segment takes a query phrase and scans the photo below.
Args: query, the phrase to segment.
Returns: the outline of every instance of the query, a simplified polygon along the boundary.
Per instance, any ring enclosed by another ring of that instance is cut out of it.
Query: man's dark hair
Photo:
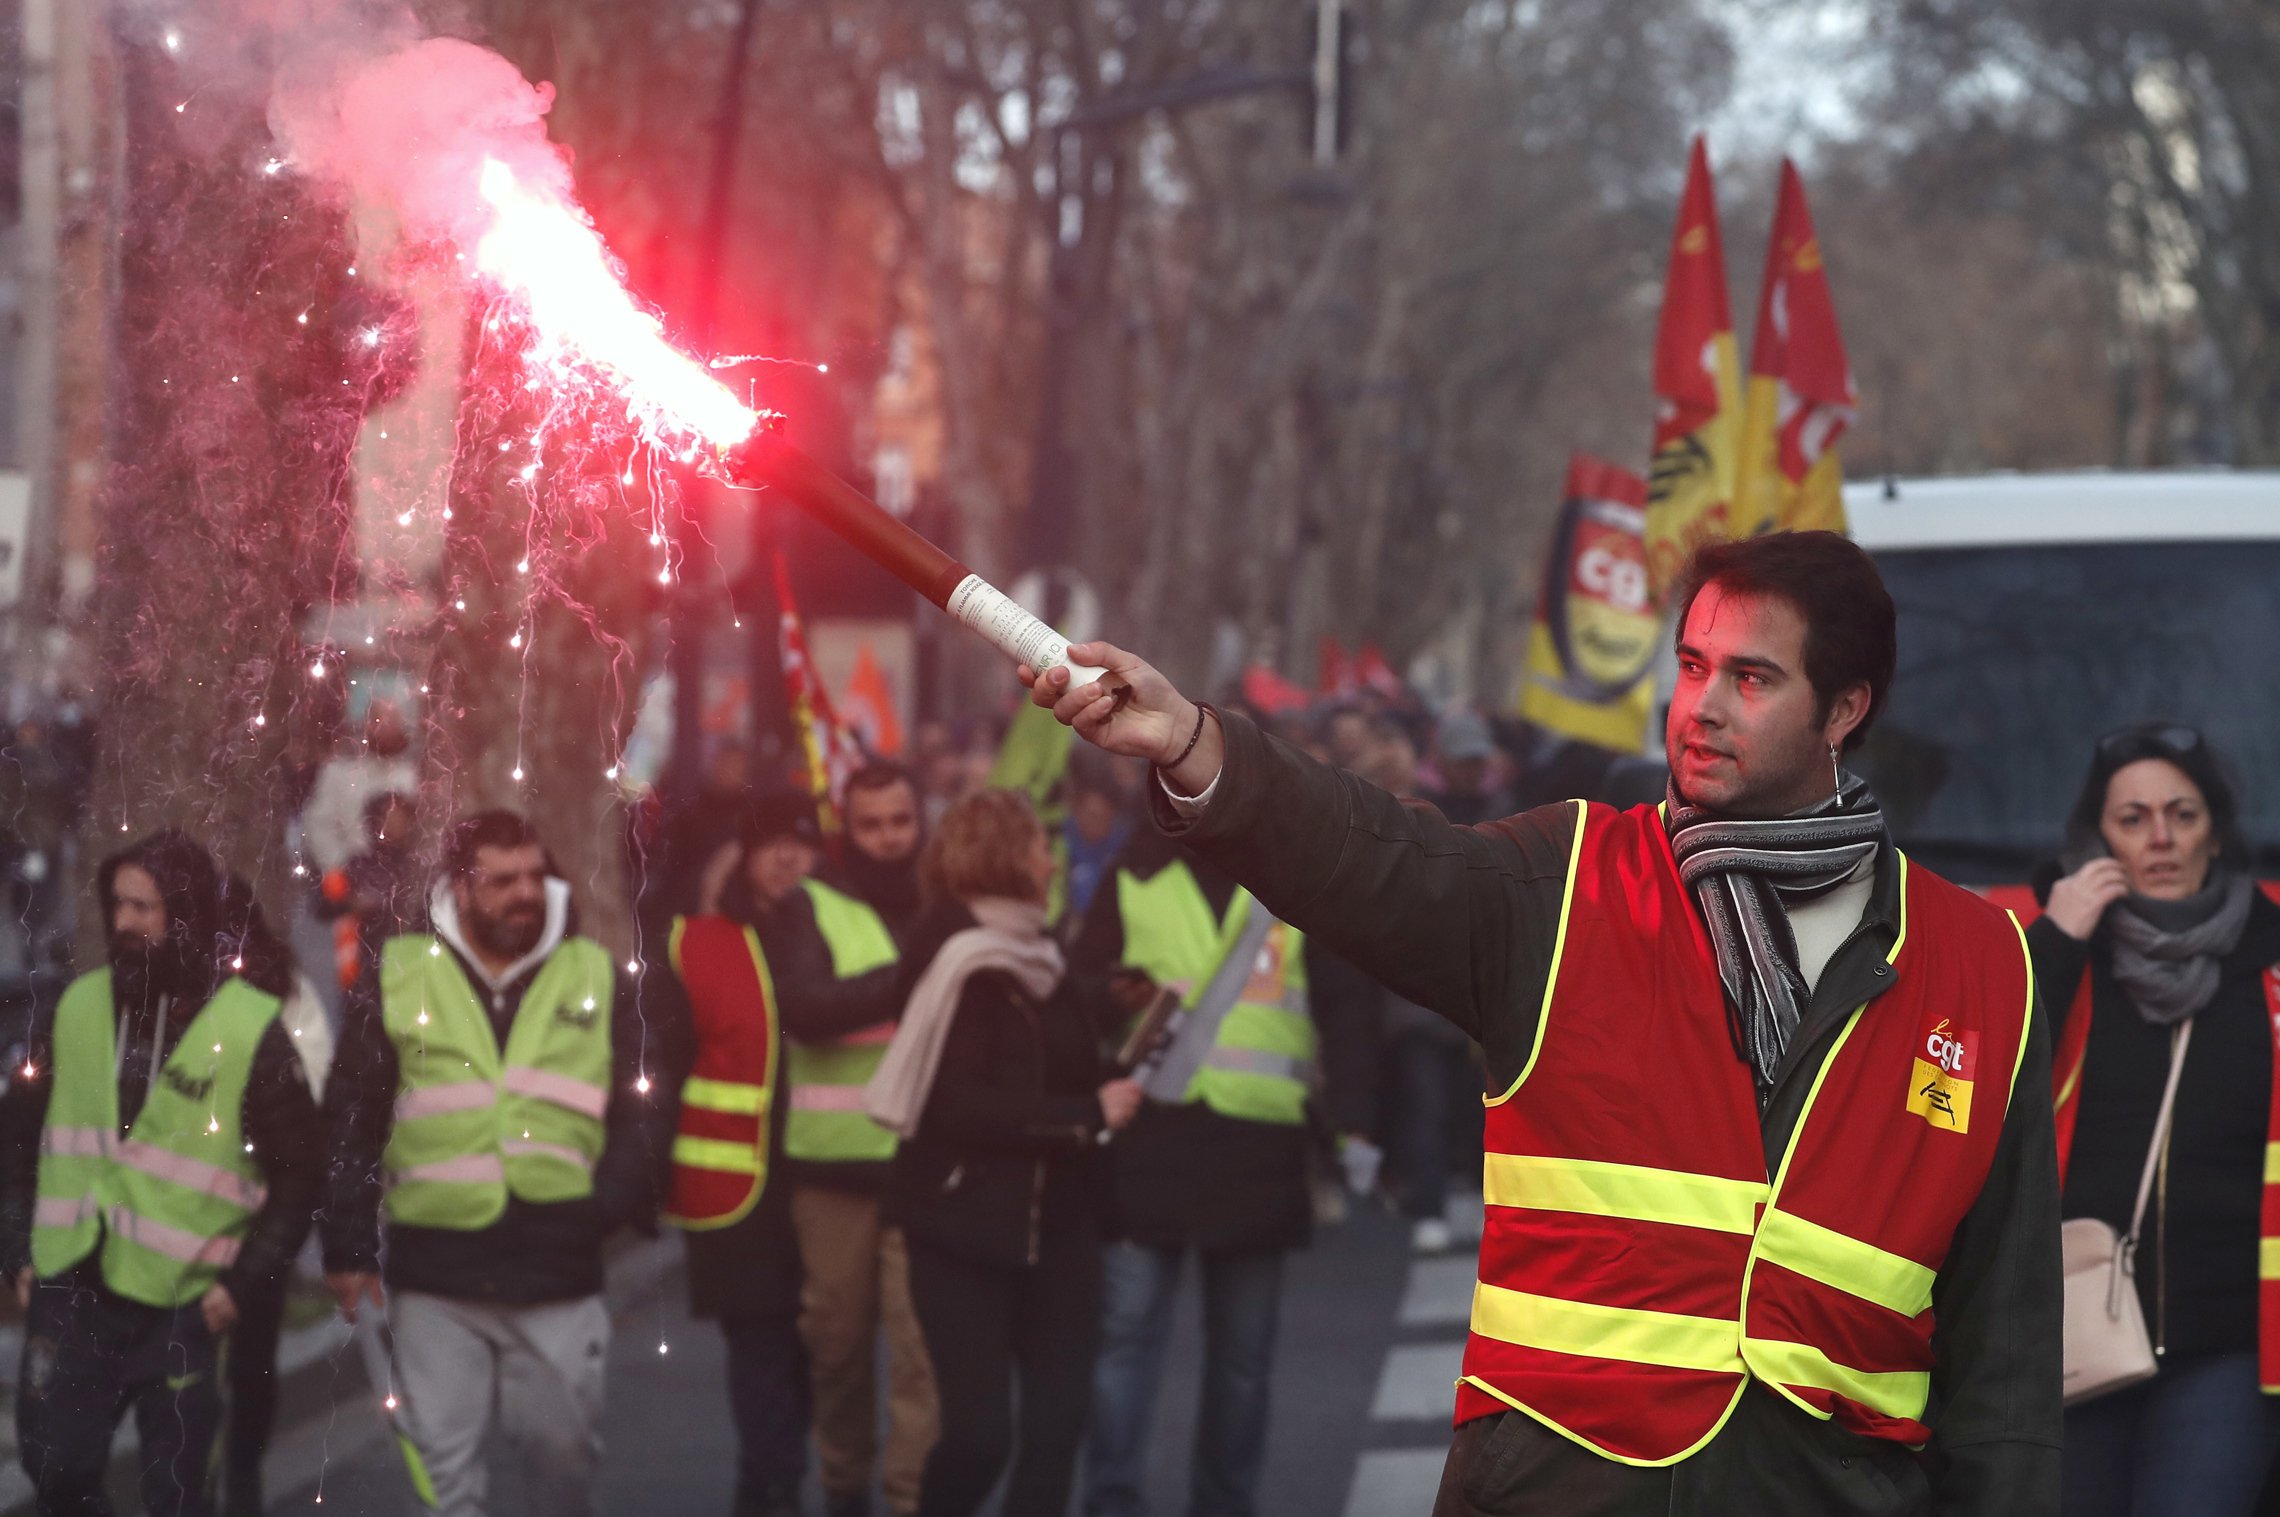
[[[1823,720],[1841,692],[1861,682],[1869,686],[1869,706],[1842,746],[1849,750],[1860,746],[1886,704],[1896,668],[1895,608],[1879,573],[1869,556],[1844,535],[1823,531],[1778,532],[1703,546],[1690,559],[1678,580],[1676,636],[1683,640],[1688,615],[1700,590],[1714,582],[1730,595],[1779,598],[1794,607],[1805,622],[1804,671],[1816,694],[1818,714]]]
[[[448,841],[445,858],[447,868],[453,877],[464,878],[473,875],[478,851],[484,848],[509,849],[543,844],[534,826],[521,814],[505,809],[492,809],[470,815],[460,820],[453,828]]]
[[[867,762],[850,776],[845,785],[844,797],[850,797],[859,792],[881,791],[897,785],[908,785],[914,796],[920,795],[920,789],[911,771],[901,764],[890,760],[874,759]]]

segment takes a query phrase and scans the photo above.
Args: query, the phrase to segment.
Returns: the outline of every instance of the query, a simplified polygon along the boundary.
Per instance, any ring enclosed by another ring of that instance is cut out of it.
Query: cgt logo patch
[[[1943,1018],[1928,1032],[1912,1064],[1906,1107],[1936,1129],[1968,1132],[1978,1040],[1974,1033],[1950,1031],[1951,1019]]]

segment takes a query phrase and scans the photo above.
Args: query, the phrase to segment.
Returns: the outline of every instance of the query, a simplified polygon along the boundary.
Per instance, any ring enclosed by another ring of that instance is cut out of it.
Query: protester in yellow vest
[[[672,943],[673,977],[652,980],[648,988],[660,1008],[682,998],[699,1001],[689,1011],[691,1072],[708,1081],[703,1087],[675,1072],[685,1102],[675,1141],[675,1192],[667,1217],[684,1230],[690,1314],[719,1322],[726,1350],[728,1407],[738,1446],[733,1517],[795,1517],[806,1472],[810,1415],[807,1368],[798,1333],[801,1271],[782,1159],[788,1103],[781,1041],[771,1024],[772,962],[764,948],[789,902],[806,900],[800,886],[821,856],[814,797],[789,790],[760,797],[742,828],[720,891],[719,915],[683,922]],[[751,1174],[739,1155],[712,1148],[741,1118],[758,1127],[759,1151]],[[755,1085],[762,1063],[772,1076],[763,1091]]]
[[[1103,1340],[1096,1371],[1083,1507],[1091,1517],[1139,1517],[1153,1414],[1181,1273],[1190,1254],[1198,1259],[1208,1334],[1202,1401],[1213,1413],[1198,1423],[1190,1511],[1213,1513],[1251,1512],[1262,1468],[1284,1259],[1311,1233],[1308,1106],[1318,1057],[1303,941],[1222,871],[1150,829],[1132,839],[1098,890],[1072,951],[1072,974],[1106,991],[1123,1018],[1142,1010],[1163,986],[1180,991],[1187,1010],[1176,1037],[1150,1060],[1141,1080],[1150,1097],[1135,1122],[1110,1147],[1117,1240],[1106,1253]]]
[[[10,1073],[0,1163],[0,1257],[27,1312],[18,1408],[21,1459],[43,1513],[108,1511],[104,1489],[114,1431],[131,1408],[142,1435],[139,1488],[145,1509],[159,1517],[196,1517],[210,1510],[209,1461],[222,1425],[221,1348],[244,1302],[285,1276],[309,1226],[321,1182],[322,1127],[301,1063],[278,1014],[291,960],[246,899],[223,911],[220,873],[207,850],[179,832],[163,831],[104,861],[97,880],[108,932],[108,967],[76,978]]]
[[[1838,535],[1782,532],[1701,548],[1679,580],[1676,678],[1665,740],[1672,784],[1665,806],[1556,805],[1466,829],[1184,698],[1143,659],[1100,643],[1071,650],[1107,676],[1077,689],[1060,668],[1031,684],[1082,737],[1155,763],[1157,823],[1361,969],[1480,1040],[1486,1060],[1486,1226],[1437,1517],[1570,1517],[1582,1513],[2054,1516],[2059,1506],[2062,1293],[2049,1043],[2019,927],[2004,912],[1902,856],[1868,785],[1843,767],[1885,704],[1899,657],[1893,603],[1868,555]]]
[[[627,977],[598,943],[575,934],[571,896],[528,820],[508,811],[484,811],[457,824],[429,904],[430,932],[396,937],[382,947],[379,968],[352,992],[326,1100],[333,1163],[323,1229],[327,1281],[351,1322],[364,1304],[386,1305],[393,1338],[398,1427],[418,1495],[442,1517],[478,1517],[487,1510],[483,1444],[495,1418],[522,1463],[527,1507],[538,1517],[586,1517],[595,1510],[609,1316],[603,1301],[603,1241],[621,1227],[653,1232],[671,1111],[661,1087],[682,1030],[644,1017]],[[388,1220],[385,1276],[380,1269],[382,1210]]]
[[[936,1436],[935,1395],[924,1344],[909,1292],[907,1255],[901,1233],[881,1222],[880,1199],[896,1140],[862,1111],[861,1096],[892,1038],[907,989],[899,945],[920,907],[916,862],[923,830],[918,788],[901,766],[874,762],[850,777],[843,796],[844,839],[838,857],[780,906],[764,941],[779,1001],[790,1096],[782,1160],[805,1277],[800,1328],[810,1361],[815,1436],[827,1517],[869,1511],[874,1462],[887,1507],[899,1517],[916,1512],[925,1460]],[[888,1360],[888,1432],[883,1458],[877,1458],[876,1354],[883,1326]]]

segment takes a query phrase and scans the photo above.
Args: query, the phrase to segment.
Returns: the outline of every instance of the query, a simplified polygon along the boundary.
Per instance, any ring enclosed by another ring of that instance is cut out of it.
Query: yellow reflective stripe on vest
[[[764,1172],[761,1159],[752,1144],[688,1136],[676,1136],[672,1146],[673,1162],[697,1168],[736,1174],[757,1175]]]
[[[224,1269],[234,1262],[240,1249],[240,1240],[234,1235],[207,1237],[157,1221],[121,1205],[110,1208],[108,1226],[115,1237],[182,1263]]]
[[[1815,1280],[1821,1284],[1912,1318],[1930,1307],[1936,1271],[1917,1262],[1850,1237],[1775,1207],[1767,1210],[1756,1235],[1758,1257]]]
[[[399,1090],[394,1108],[397,1121],[408,1121],[430,1116],[485,1109],[497,1104],[497,1089],[489,1081],[466,1081],[446,1084],[414,1086]]]
[[[118,1164],[192,1191],[211,1195],[252,1212],[259,1209],[268,1195],[265,1184],[214,1164],[174,1152],[143,1141],[131,1139],[120,1146],[114,1159]]]
[[[555,1071],[526,1066],[511,1066],[504,1071],[502,1086],[505,1091],[546,1101],[598,1120],[605,1116],[608,1102],[608,1090],[602,1086]]]
[[[537,1157],[555,1160],[589,1174],[593,1166],[592,1161],[581,1151],[566,1145],[524,1138],[504,1140],[501,1144],[502,1153],[509,1157]]]
[[[2264,1184],[2280,1184],[2280,1143],[2268,1143],[2265,1151]]]
[[[1867,1372],[1838,1364],[1815,1346],[1789,1341],[1748,1338],[1744,1345],[1751,1369],[1759,1378],[1783,1385],[1830,1391],[1888,1416],[1913,1420],[1921,1415],[1928,1401],[1930,1376],[1926,1371]]]
[[[691,1076],[685,1080],[682,1090],[683,1105],[723,1114],[736,1115],[757,1115],[767,1110],[769,1091],[758,1085]]]
[[[1205,1067],[1233,1073],[1254,1075],[1304,1084],[1310,1079],[1314,1068],[1312,1060],[1262,1050],[1221,1044],[1213,1048],[1205,1059]]]
[[[503,1159],[499,1154],[478,1153],[461,1155],[429,1163],[416,1164],[390,1173],[390,1184],[422,1182],[477,1184],[503,1184],[505,1177]]]
[[[100,1215],[101,1208],[98,1200],[91,1192],[77,1197],[41,1197],[36,1200],[34,1210],[34,1226],[68,1229],[76,1227],[84,1221]]]
[[[847,1113],[862,1113],[865,1087],[860,1085],[805,1085],[793,1088],[791,1103],[792,1112]]]
[[[1476,1285],[1471,1324],[1476,1334],[1523,1347],[1586,1357],[1738,1375],[1744,1373],[1738,1321],[1589,1304],[1506,1289],[1482,1282]]]
[[[1693,1227],[1748,1236],[1757,1226],[1757,1209],[1770,1191],[1766,1182],[1739,1180],[1607,1162],[1493,1153],[1484,1156],[1485,1201],[1490,1205],[1570,1212]]]
[[[110,1134],[103,1128],[79,1126],[57,1126],[43,1130],[40,1142],[40,1153],[74,1157],[103,1158],[110,1153]]]
[[[2280,1278],[2280,1238],[2267,1237],[2259,1240],[2259,1278],[2268,1280]]]

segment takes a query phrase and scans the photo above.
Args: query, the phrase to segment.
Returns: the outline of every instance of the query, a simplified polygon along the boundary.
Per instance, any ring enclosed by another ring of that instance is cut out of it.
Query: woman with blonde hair
[[[918,975],[893,1044],[866,1092],[866,1110],[901,1138],[884,1205],[908,1240],[912,1292],[938,1384],[942,1431],[924,1469],[920,1517],[962,1517],[979,1509],[1011,1464],[1003,1508],[1006,1517],[1059,1517],[1066,1509],[1086,1421],[1099,1324],[1102,1233],[1093,1163],[1103,1136],[1128,1124],[1142,1100],[1135,1083],[1107,1077],[1094,1028],[1066,980],[1060,949],[1047,932],[1045,903],[1055,867],[1045,828],[1019,792],[991,788],[962,797],[943,814],[919,862],[928,906],[908,960]]]

